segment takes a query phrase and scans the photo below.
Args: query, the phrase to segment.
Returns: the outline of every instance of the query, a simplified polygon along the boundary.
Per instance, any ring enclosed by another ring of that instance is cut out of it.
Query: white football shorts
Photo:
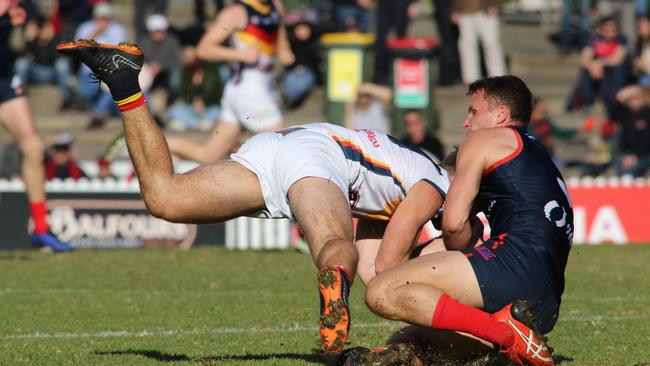
[[[244,83],[236,83],[229,81],[225,85],[221,102],[221,106],[222,110],[220,119],[222,123],[238,123],[247,129],[253,132],[260,132],[269,130],[282,123],[282,116],[280,110],[267,87],[255,85],[250,82]]]
[[[239,163],[257,175],[266,205],[266,211],[256,216],[270,218],[292,218],[287,193],[294,182],[306,177],[318,177],[327,179],[339,187],[347,200],[349,193],[350,167],[340,147],[329,137],[317,132],[301,129],[283,135],[276,132],[265,132],[252,137],[241,146],[238,152],[231,155],[231,160]]]

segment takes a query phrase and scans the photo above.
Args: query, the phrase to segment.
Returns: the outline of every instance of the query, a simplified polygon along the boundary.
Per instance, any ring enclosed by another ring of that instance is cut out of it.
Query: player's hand
[[[472,232],[469,243],[473,243],[470,245],[474,245],[479,242],[483,242],[484,226],[482,222],[479,217],[474,215],[469,219]]]
[[[292,51],[290,50],[284,49],[278,51],[278,58],[282,65],[287,66],[292,65],[295,61],[295,57]]]
[[[240,50],[240,61],[246,64],[255,65],[258,61],[260,56],[260,52],[256,49],[252,47],[247,47],[247,48]]]

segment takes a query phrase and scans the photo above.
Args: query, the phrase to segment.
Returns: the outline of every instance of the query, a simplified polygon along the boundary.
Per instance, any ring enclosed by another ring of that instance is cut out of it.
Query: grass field
[[[318,300],[315,287],[315,271],[309,257],[295,252],[232,252],[216,247],[202,247],[187,251],[167,250],[83,251],[62,255],[35,252],[0,252],[0,365],[161,365],[172,364],[201,365],[300,365],[321,364],[327,361],[311,352],[317,345],[317,322]],[[650,362],[650,246],[595,247],[575,246],[572,252],[566,275],[567,283],[560,320],[549,338],[561,365],[642,365]],[[363,303],[362,288],[357,283],[352,294],[353,326],[350,345],[377,346],[400,325],[381,320],[370,313]]]

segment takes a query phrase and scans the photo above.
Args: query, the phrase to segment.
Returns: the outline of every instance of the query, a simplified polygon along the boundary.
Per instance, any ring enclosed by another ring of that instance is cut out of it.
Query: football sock
[[[147,102],[140,88],[137,74],[130,72],[123,71],[115,74],[105,81],[118,108],[122,112],[136,108]]]
[[[512,345],[514,341],[514,335],[509,327],[505,324],[496,320],[493,315],[483,311],[461,303],[455,300],[445,293],[443,293],[438,302],[432,320],[432,328],[466,332],[485,340],[507,348]]]
[[[34,232],[39,235],[45,233],[49,231],[49,226],[46,219],[47,209],[47,204],[43,201],[38,202],[34,202],[29,204],[30,211],[32,219],[34,223]]]

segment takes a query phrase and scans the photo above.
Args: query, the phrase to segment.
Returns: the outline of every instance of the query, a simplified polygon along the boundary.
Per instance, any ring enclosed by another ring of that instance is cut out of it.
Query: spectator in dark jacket
[[[440,162],[444,157],[444,147],[438,138],[429,131],[421,113],[416,110],[407,110],[403,117],[404,126],[406,133],[402,141],[410,145],[424,150],[428,154],[433,157],[435,161]]]
[[[309,93],[314,86],[320,81],[319,69],[321,60],[319,39],[313,24],[303,20],[292,25],[289,29],[289,40],[291,48],[295,58],[294,63],[287,67],[284,73],[282,84],[282,93],[285,100],[285,104],[290,107],[294,107],[300,103]]]
[[[15,64],[16,72],[26,86],[33,84],[47,83],[57,85],[62,99],[60,107],[60,110],[68,109],[71,105],[71,95],[68,83],[68,79],[70,75],[70,66],[67,59],[61,56],[55,49],[56,45],[62,40],[56,35],[54,27],[51,21],[42,17],[40,17],[27,23],[24,36],[25,40],[25,51],[23,56],[17,59]]]
[[[622,175],[629,174],[635,177],[640,177],[644,175],[650,167],[650,105],[648,102],[648,96],[644,90],[638,86],[634,85],[622,89],[617,95],[618,101],[624,104],[620,114],[620,133],[618,150],[613,163],[617,174]]]

